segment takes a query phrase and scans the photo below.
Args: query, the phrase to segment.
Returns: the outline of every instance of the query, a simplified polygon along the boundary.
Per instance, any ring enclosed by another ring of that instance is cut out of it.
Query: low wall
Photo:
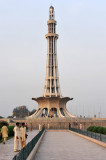
[[[44,125],[46,129],[67,129],[69,128],[69,124],[72,128],[76,128],[78,129],[80,128],[80,124],[82,124],[82,129],[86,129],[90,126],[102,126],[106,127],[106,119],[104,120],[100,120],[84,119],[74,119],[58,118],[38,118],[40,119],[35,119],[27,120],[26,123],[27,123],[29,128],[31,128],[31,124],[32,124],[32,128],[34,129],[38,129],[39,127],[39,123],[42,127]]]
[[[10,119],[6,118],[2,118],[1,117],[0,122],[5,121],[9,123],[10,123]]]
[[[28,157],[27,160],[34,160],[35,158],[36,153],[38,148],[40,144],[42,139],[43,139],[45,132],[44,130],[44,132],[41,136],[37,143],[36,145],[35,143],[35,146]]]
[[[69,123],[72,128],[76,128],[78,129],[80,128],[80,124],[82,124],[82,129],[86,129],[90,126],[101,126],[106,127],[106,118],[100,119],[96,118],[98,119],[94,118],[96,119],[78,118],[74,119],[73,117],[73,119],[69,118],[37,118],[35,119],[31,119],[27,120],[23,119],[0,119],[1,121],[5,120],[5,121],[9,122],[10,125],[15,125],[16,122],[20,122],[20,123],[24,122],[28,124],[28,128],[31,129],[31,128],[33,129],[37,129],[39,128],[39,124],[43,126],[44,125],[46,129],[68,129],[69,127]],[[11,124],[11,120],[13,121]]]

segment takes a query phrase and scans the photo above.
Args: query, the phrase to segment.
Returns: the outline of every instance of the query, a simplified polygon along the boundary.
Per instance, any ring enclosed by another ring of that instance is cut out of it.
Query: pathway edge
[[[87,136],[83,135],[80,134],[69,130],[67,131],[69,132],[76,135],[86,139],[101,146],[105,148],[106,148],[106,143],[100,141]]]
[[[34,160],[35,158],[36,153],[39,146],[43,137],[44,137],[45,131],[44,131],[40,138],[33,149],[30,154],[26,160]]]

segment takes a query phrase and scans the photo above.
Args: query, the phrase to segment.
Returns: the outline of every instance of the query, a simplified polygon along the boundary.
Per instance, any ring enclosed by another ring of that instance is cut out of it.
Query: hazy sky
[[[11,115],[13,108],[22,105],[26,105],[30,111],[31,110],[37,107],[37,103],[31,100],[32,97],[37,97],[42,96],[43,92],[46,68],[46,57],[47,43],[45,37],[46,32],[47,34],[47,24],[49,9],[51,2],[55,9],[55,18],[57,21],[57,34],[59,34],[59,37],[57,45],[58,49],[57,50],[59,70],[60,85],[63,97],[64,96],[74,97],[74,100],[68,103],[67,107],[70,112],[75,115],[83,115],[88,116],[88,114],[92,116],[94,115],[94,112],[98,117],[98,113],[101,112],[101,116],[106,118],[106,0],[37,0],[0,0],[0,115],[5,116]]]

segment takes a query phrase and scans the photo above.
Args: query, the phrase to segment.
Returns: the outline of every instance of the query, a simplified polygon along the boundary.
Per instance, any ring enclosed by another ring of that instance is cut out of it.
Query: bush
[[[98,133],[100,133],[98,131],[99,127],[95,126],[94,125],[93,132]]]
[[[88,127],[87,131],[91,131],[92,132],[94,127],[96,126],[91,126],[89,127]]]
[[[1,129],[4,125],[8,126],[9,125],[8,122],[4,121],[1,121],[0,123],[0,127]]]
[[[13,132],[14,126],[8,126],[8,135],[9,137],[14,136],[14,130]]]
[[[104,134],[103,133],[104,127],[99,127],[98,129],[98,133]]]
[[[0,134],[0,140],[1,142],[2,137]],[[0,133],[1,133],[1,127],[0,129]]]
[[[10,137],[14,136],[14,131],[13,133],[14,126],[8,126],[8,137]],[[2,135],[0,135],[0,143],[2,139]],[[1,129],[0,127],[0,131],[1,133]]]
[[[95,132],[96,133],[105,134],[106,136],[106,127],[96,126],[91,126],[87,128],[87,131]]]
[[[103,130],[103,132],[106,136],[106,126]]]

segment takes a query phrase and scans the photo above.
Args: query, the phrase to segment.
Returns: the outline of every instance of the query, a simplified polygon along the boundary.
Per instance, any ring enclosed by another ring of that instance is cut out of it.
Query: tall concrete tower
[[[38,103],[38,110],[32,115],[28,118],[38,118],[43,117],[50,118],[48,117],[62,118],[69,117],[67,118],[74,117],[67,111],[66,106],[66,104],[68,101],[74,99],[72,98],[66,97],[62,97],[60,89],[59,78],[58,71],[57,54],[57,42],[58,36],[56,33],[56,24],[54,11],[54,7],[52,5],[49,9],[49,19],[47,22],[48,28],[48,32],[45,37],[46,37],[47,41],[47,57],[46,70],[45,83],[43,95],[42,97],[34,98],[31,99],[34,100]]]
[[[55,17],[54,8],[52,5],[49,10],[49,20],[47,22],[48,28],[48,32],[45,36],[47,40],[47,57],[46,72],[45,83],[43,96],[46,97],[61,97],[61,94],[59,80],[58,70],[57,55],[57,43],[58,35],[56,33],[56,24]]]

